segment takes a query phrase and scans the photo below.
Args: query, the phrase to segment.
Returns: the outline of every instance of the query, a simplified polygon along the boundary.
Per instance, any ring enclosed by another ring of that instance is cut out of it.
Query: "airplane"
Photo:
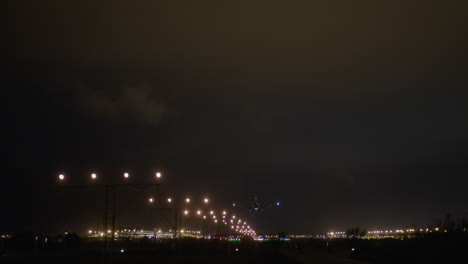
[[[256,195],[254,195],[254,199],[250,204],[248,207],[248,210],[252,212],[259,212],[263,211],[268,208],[273,207],[273,206],[278,207],[280,206],[280,202],[278,200],[277,202],[264,204],[262,203],[258,200]],[[235,202],[231,204],[234,208],[235,207],[239,208],[244,207]]]

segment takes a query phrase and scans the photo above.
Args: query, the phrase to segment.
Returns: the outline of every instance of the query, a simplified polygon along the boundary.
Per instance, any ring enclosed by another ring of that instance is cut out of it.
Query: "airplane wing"
[[[271,202],[267,204],[264,208],[267,209],[265,208],[275,207],[279,207],[281,206],[281,202],[279,201],[275,201],[277,202]]]
[[[237,208],[244,208],[244,206],[236,202],[233,202],[231,205],[232,207]]]

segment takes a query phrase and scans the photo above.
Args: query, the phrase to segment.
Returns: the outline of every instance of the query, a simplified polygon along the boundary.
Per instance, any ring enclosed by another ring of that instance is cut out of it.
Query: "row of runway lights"
[[[114,233],[115,236],[122,235],[141,234],[145,232],[144,230],[128,230],[124,229],[126,230],[119,230]],[[241,229],[237,232],[242,233],[245,235],[255,235],[256,233],[251,228],[250,230],[250,226],[237,226],[237,228],[244,228],[246,229]],[[88,233],[89,236],[104,236],[106,232],[91,230],[89,230]],[[195,235],[201,234],[201,231],[186,230],[182,229],[179,233],[192,234],[197,234]],[[160,234],[165,233],[160,229],[155,233]],[[171,233],[174,231],[170,228],[167,232]],[[111,230],[107,230],[108,235],[109,234],[113,233],[112,232]],[[235,229],[235,226],[230,227]]]
[[[407,230],[401,229],[398,229],[394,230],[384,230],[368,231],[367,234],[394,234],[413,233],[418,231],[415,229],[405,229]],[[442,231],[437,227],[433,229],[427,228],[423,229],[419,229],[419,232],[433,232],[433,231],[437,232]],[[328,232],[327,235],[330,236],[346,236],[346,232]],[[444,232],[447,232],[447,230],[444,230]]]
[[[150,204],[153,204],[157,202],[155,198],[151,197],[147,199]],[[184,199],[184,201],[186,204],[190,204],[192,201],[193,200],[189,197],[188,197]],[[167,203],[170,204],[174,203],[175,202],[173,198],[169,197],[166,200]],[[204,204],[208,204],[209,203],[209,199],[206,197],[205,196],[202,200],[202,201]]]
[[[410,233],[417,232],[417,230],[415,229],[407,229],[406,231],[402,229],[398,229],[394,231],[393,230],[377,231],[370,231],[367,233],[372,234],[378,234],[395,233],[406,233],[404,232]],[[428,228],[423,229],[419,229],[419,232],[433,232],[433,231],[437,232],[442,231],[439,227],[436,227],[432,229]],[[447,230],[442,230],[445,232],[447,232]]]
[[[407,229],[406,231],[402,229],[399,229],[395,230],[387,230],[383,231],[385,230],[373,231],[369,231],[366,233],[371,234],[378,234],[395,233],[402,233],[409,232],[407,233],[415,232],[415,229]],[[420,231],[422,232],[423,230],[421,229]]]
[[[93,180],[93,181],[98,179],[98,177],[96,173],[91,173],[90,176],[91,180]],[[162,174],[160,172],[156,172],[155,175],[156,179],[158,180],[162,178]],[[125,172],[122,174],[124,179],[128,179],[130,178],[130,174],[127,172]],[[59,178],[60,181],[64,181],[66,178],[64,174],[59,174],[58,178]]]
[[[123,230],[118,230],[114,233],[115,235],[124,234],[128,235],[135,234],[141,234],[147,232],[143,230],[129,229],[125,229]],[[89,230],[88,233],[88,235],[95,236],[104,236],[105,232],[101,231],[93,230]],[[181,233],[198,234],[202,233],[200,232],[202,231],[185,230],[184,229],[180,230]],[[156,232],[160,234],[164,231],[160,229]],[[107,233],[110,234],[113,232],[111,230],[107,230]],[[167,231],[170,232],[174,231],[171,229]]]
[[[228,220],[227,211],[221,211],[221,217],[218,217],[213,210],[206,211],[204,210],[194,210],[195,214],[205,219],[212,219],[214,223],[218,223],[219,219],[226,225],[231,224],[231,229],[235,229],[236,232],[242,233],[245,235],[254,235],[256,234],[255,230],[251,229],[249,225],[244,221],[242,226],[242,220],[237,218],[237,225],[235,225],[236,220],[236,216],[234,215],[231,216],[232,219]],[[191,214],[191,211],[187,209],[183,210],[183,215],[188,216]],[[173,198],[167,198],[166,200],[169,204],[173,202]],[[190,198],[186,198],[184,202],[188,204],[191,202]],[[156,201],[152,198],[149,198],[149,203],[153,203]],[[208,198],[204,198],[203,200],[204,204],[209,202]],[[247,228],[244,227],[247,226]]]

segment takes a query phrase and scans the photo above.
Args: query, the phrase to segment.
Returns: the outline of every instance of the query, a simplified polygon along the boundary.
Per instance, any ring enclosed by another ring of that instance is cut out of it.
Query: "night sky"
[[[82,231],[102,226],[103,194],[99,189],[65,190],[56,185],[57,175],[62,172],[74,183],[86,183],[92,171],[112,182],[122,182],[122,172],[128,171],[141,182],[153,181],[155,171],[160,170],[165,176],[160,190],[175,197],[190,194],[193,198],[208,194],[218,207],[228,208],[232,201],[246,202],[256,193],[261,201],[282,201],[282,207],[266,210],[260,214],[243,213],[261,232],[318,233],[358,226],[372,228],[430,224],[448,212],[457,217],[468,214],[468,106],[466,92],[468,81],[468,7],[463,1],[109,1],[4,1],[1,5],[1,50],[2,146],[3,160],[0,197],[0,234],[31,230],[38,232]],[[133,225],[149,229],[152,225],[145,190],[123,188],[118,194],[117,225]]]

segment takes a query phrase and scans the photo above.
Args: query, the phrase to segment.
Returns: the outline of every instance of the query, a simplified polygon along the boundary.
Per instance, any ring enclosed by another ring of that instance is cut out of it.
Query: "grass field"
[[[0,258],[0,263],[31,263],[40,261],[46,263],[186,263],[331,263],[432,263],[464,263],[463,259],[467,260],[466,253],[468,249],[468,237],[464,234],[453,236],[445,236],[421,239],[396,240],[392,239],[379,240],[341,239],[321,240],[317,239],[282,241],[240,241],[234,242],[211,240],[180,240],[154,241],[146,240],[116,241],[110,254],[105,255],[102,241],[81,240],[76,243],[67,246],[63,244],[51,244],[39,246],[20,247],[16,244],[3,242],[2,256]]]

